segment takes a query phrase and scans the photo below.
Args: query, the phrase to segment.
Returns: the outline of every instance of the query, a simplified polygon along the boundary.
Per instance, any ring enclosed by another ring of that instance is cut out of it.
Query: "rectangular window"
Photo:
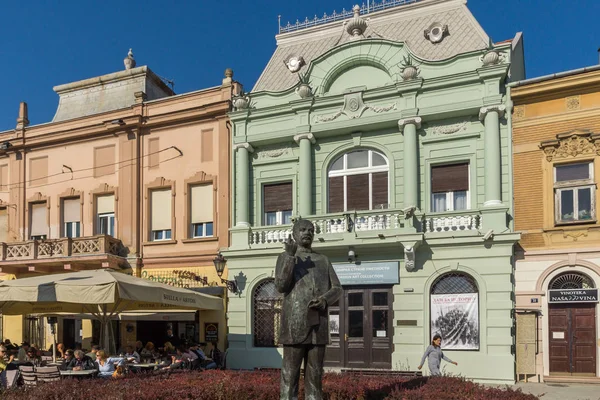
[[[172,238],[171,233],[171,229],[167,229],[169,230],[153,230],[152,233],[152,241],[156,241],[169,240]]]
[[[194,238],[207,237],[213,236],[213,230],[214,208],[213,203],[214,197],[213,184],[191,186],[189,193],[191,194],[190,201],[190,213],[191,217],[190,222],[191,226],[190,231],[190,236]]]
[[[285,183],[271,184],[263,186],[263,211],[264,225],[276,225],[291,224],[293,208],[293,193],[292,182],[287,182]]]
[[[102,234],[106,235],[115,236],[114,228],[115,222],[114,205],[115,201],[114,199],[114,195],[105,195],[101,196],[96,196],[96,211],[97,215],[96,220],[96,234]]]
[[[8,220],[7,207],[2,207],[4,208],[0,208],[0,242],[5,242],[7,241],[8,233]]]
[[[431,212],[439,212],[465,210],[470,208],[469,177],[469,164],[466,163],[448,165],[432,166],[431,171]]]
[[[593,162],[559,165],[555,166],[554,171],[555,209],[555,219],[557,224],[568,223],[588,222],[595,220],[595,186],[593,174]]]
[[[81,207],[79,198],[74,198],[70,199],[62,199],[63,225],[63,233],[62,237],[80,237],[80,219]]]
[[[152,234],[151,239],[154,241],[171,239],[172,205],[171,189],[161,190],[157,190],[151,191],[151,202],[150,206],[151,212],[151,228]]]
[[[36,239],[46,239],[48,232],[47,209],[47,205],[44,201],[43,203],[30,203],[30,238],[35,240]]]

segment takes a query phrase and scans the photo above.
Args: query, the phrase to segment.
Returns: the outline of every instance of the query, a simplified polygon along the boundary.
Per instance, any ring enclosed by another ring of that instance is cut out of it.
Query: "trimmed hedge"
[[[131,374],[122,379],[96,379],[90,380],[66,379],[25,389],[21,387],[2,393],[1,399],[62,400],[97,398],[128,400],[149,399],[157,400],[190,399],[215,400],[279,400],[279,372],[205,371],[203,372],[183,372],[169,375]],[[538,397],[509,389],[488,388],[460,378],[448,377],[431,378],[343,374],[327,373],[324,378],[323,386],[325,394],[324,399],[331,400],[491,400],[534,400]],[[301,389],[300,400],[304,397]]]

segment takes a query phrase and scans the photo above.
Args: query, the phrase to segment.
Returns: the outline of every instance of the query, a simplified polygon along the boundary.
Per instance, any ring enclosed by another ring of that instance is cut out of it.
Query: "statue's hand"
[[[310,301],[309,306],[309,308],[323,310],[326,308],[327,304],[326,300],[321,297],[317,299],[315,299]]]
[[[284,244],[284,246],[286,253],[290,256],[294,257],[298,246],[296,242],[293,240],[291,235],[289,235],[287,240]]]

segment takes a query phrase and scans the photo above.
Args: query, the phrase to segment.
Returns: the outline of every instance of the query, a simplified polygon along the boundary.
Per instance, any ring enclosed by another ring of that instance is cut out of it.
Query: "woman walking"
[[[455,365],[458,365],[457,362],[452,361],[443,354],[441,347],[441,342],[442,340],[440,335],[436,334],[433,338],[432,343],[426,350],[418,367],[419,370],[421,370],[426,358],[428,358],[428,364],[431,376],[441,376],[440,367],[441,361],[442,359]]]

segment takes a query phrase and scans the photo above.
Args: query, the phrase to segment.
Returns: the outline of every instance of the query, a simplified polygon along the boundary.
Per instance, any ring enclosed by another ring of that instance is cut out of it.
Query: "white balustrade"
[[[470,215],[450,215],[428,216],[425,220],[425,231],[429,233],[434,232],[445,232],[460,231],[477,230],[481,229],[482,217],[476,214],[472,214]]]

